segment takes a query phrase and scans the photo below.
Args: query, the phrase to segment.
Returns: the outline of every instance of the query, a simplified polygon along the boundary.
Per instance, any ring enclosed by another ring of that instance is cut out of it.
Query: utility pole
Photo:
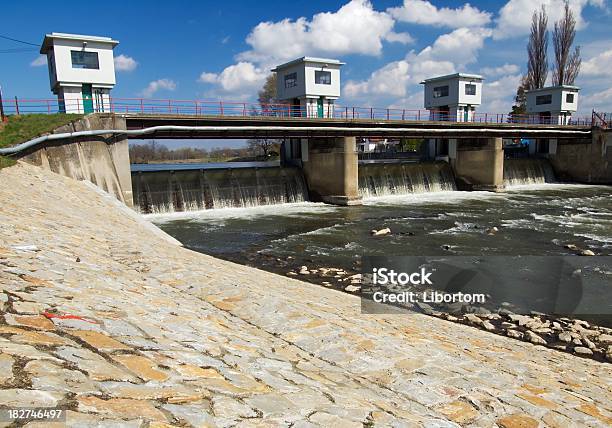
[[[4,113],[4,110],[2,98],[2,89],[0,85],[0,121],[2,122],[6,122],[7,120]]]

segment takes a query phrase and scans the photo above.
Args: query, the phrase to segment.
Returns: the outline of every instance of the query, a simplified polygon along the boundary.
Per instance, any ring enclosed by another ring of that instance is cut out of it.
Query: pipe
[[[65,133],[51,134],[35,138],[26,142],[13,147],[0,149],[0,155],[14,155],[45,142],[80,137],[110,135],[141,135],[152,134],[159,131],[282,131],[292,131],[299,130],[303,131],[376,132],[403,132],[410,133],[415,132],[422,133],[427,132],[449,134],[499,132],[500,128],[454,129],[426,128],[393,128],[343,127],[309,126],[302,127],[288,126],[186,126],[164,125],[135,130],[94,130]],[[539,134],[552,132],[548,129],[519,129],[511,128],[506,131],[519,132],[526,134]],[[579,135],[588,135],[592,131],[572,130],[553,130],[556,134]]]

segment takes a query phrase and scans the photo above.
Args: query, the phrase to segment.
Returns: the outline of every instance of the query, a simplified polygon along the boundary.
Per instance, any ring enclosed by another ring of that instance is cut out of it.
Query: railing
[[[467,122],[489,124],[559,124],[557,116],[549,117],[534,115],[513,115],[505,113],[471,113],[466,121],[462,115],[452,116],[446,111],[364,107],[353,107],[337,105],[325,105],[322,113],[317,107],[305,108],[288,104],[265,104],[211,100],[186,100],[127,98],[111,98],[106,96],[102,99],[85,100],[78,98],[61,100],[55,99],[26,99],[10,98],[3,101],[4,113],[8,115],[31,114],[75,113],[108,112],[124,114],[174,115],[237,117],[320,118],[329,118],[350,120],[359,119],[399,121]],[[567,121],[567,125],[581,125],[590,126],[595,123],[595,111],[591,118],[573,118]],[[607,123],[604,119],[597,123]]]
[[[607,129],[610,128],[610,122],[612,119],[612,113],[608,114],[609,113],[601,113],[595,112],[593,109],[592,114],[592,126],[595,127],[599,127],[603,129]]]

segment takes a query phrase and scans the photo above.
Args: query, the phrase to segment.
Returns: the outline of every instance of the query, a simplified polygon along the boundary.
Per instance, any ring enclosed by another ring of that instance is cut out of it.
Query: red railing
[[[207,116],[268,117],[290,118],[292,117],[315,118],[319,116],[316,105],[309,109],[287,104],[266,104],[212,100],[185,100],[130,98],[105,98],[101,100],[86,100],[85,104],[90,108],[85,109],[83,99],[78,98],[62,100],[54,99],[20,99],[16,97],[3,100],[5,115],[41,113],[46,114],[69,112],[75,113],[106,112],[125,114],[174,115]],[[400,121],[428,121],[465,122],[500,124],[504,123],[531,124],[559,124],[556,117],[545,117],[537,115],[510,115],[506,113],[471,113],[466,122],[462,115],[454,117],[443,111],[388,108],[356,107],[333,105],[331,109],[325,104],[322,117],[348,120],[359,119]],[[573,118],[568,121],[567,125],[583,125],[590,126],[595,123],[594,116],[587,118]]]
[[[604,129],[608,129],[610,126],[610,122],[612,119],[612,114],[602,113],[598,113],[593,110],[592,113],[592,126],[595,127],[599,127]]]

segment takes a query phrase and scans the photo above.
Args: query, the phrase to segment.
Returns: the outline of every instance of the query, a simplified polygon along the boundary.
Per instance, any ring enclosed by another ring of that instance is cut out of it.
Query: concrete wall
[[[84,49],[82,41],[72,40],[54,39],[53,44],[53,54],[48,53],[48,61],[54,65],[54,72],[50,77],[50,84],[52,91],[57,83],[93,83],[109,85],[116,85],[115,74],[113,48],[111,44],[107,43],[88,41],[87,45]],[[72,50],[79,51],[94,52],[98,54],[99,69],[93,69],[75,68],[72,66],[71,53]]]
[[[556,150],[548,155],[550,161],[558,179],[564,181],[572,181],[584,183],[603,184],[612,184],[612,130],[603,131],[595,129],[593,133],[592,141],[588,142],[558,140],[556,146]]]
[[[84,114],[84,107],[82,91],[82,85],[77,86],[62,86],[57,88],[58,104],[60,108],[60,112],[65,113]],[[92,84],[92,101],[94,112],[101,112],[110,111],[110,89],[97,87]]]
[[[294,64],[282,69],[277,72],[277,96],[279,100],[290,100],[294,98],[302,97],[306,94],[305,77],[305,70],[304,66],[301,62],[300,64]],[[296,73],[296,85],[291,87],[285,87],[285,76],[293,73]]]
[[[526,91],[526,104],[528,113],[550,112],[553,111],[567,111],[574,112],[577,110],[578,102],[578,95],[579,89],[574,87],[560,86],[537,89],[530,91]],[[543,95],[551,95],[551,103],[547,104],[536,104],[536,98]],[[574,94],[574,99],[572,103],[567,103],[566,98],[567,94]]]
[[[361,203],[358,186],[358,158],[356,147],[355,137],[345,137],[343,138],[332,138],[308,139],[307,159],[302,156],[303,168],[309,192],[310,200],[339,205],[356,205]]]
[[[129,206],[133,206],[132,189],[128,143],[127,139],[95,137],[88,137],[68,142],[53,142],[47,143],[24,155],[21,160],[44,168],[59,174],[79,180],[87,180]],[[56,129],[53,133],[59,133],[100,129],[126,129],[125,118],[110,114],[92,114],[74,123]]]
[[[340,97],[340,65],[331,63],[326,65],[321,63],[311,62],[307,61],[289,65],[277,71],[277,89],[278,99],[283,100],[289,100],[295,98],[301,98],[306,96],[315,97],[322,96],[336,98]],[[315,81],[315,71],[327,71],[331,73],[331,84],[317,84]],[[297,77],[296,86],[285,88],[285,76],[295,72]]]
[[[477,106],[481,104],[482,92],[482,81],[465,77],[455,77],[447,79],[433,81],[424,83],[424,107],[427,109],[436,108],[442,106],[462,104],[465,105]],[[449,86],[449,95],[446,97],[433,98],[433,89],[441,86]],[[472,84],[476,85],[476,95],[467,95],[465,89],[465,84]]]
[[[450,159],[457,181],[459,190],[475,190],[500,191],[504,190],[503,167],[504,159],[502,141],[500,137],[467,141],[457,138],[456,154],[456,158]]]

